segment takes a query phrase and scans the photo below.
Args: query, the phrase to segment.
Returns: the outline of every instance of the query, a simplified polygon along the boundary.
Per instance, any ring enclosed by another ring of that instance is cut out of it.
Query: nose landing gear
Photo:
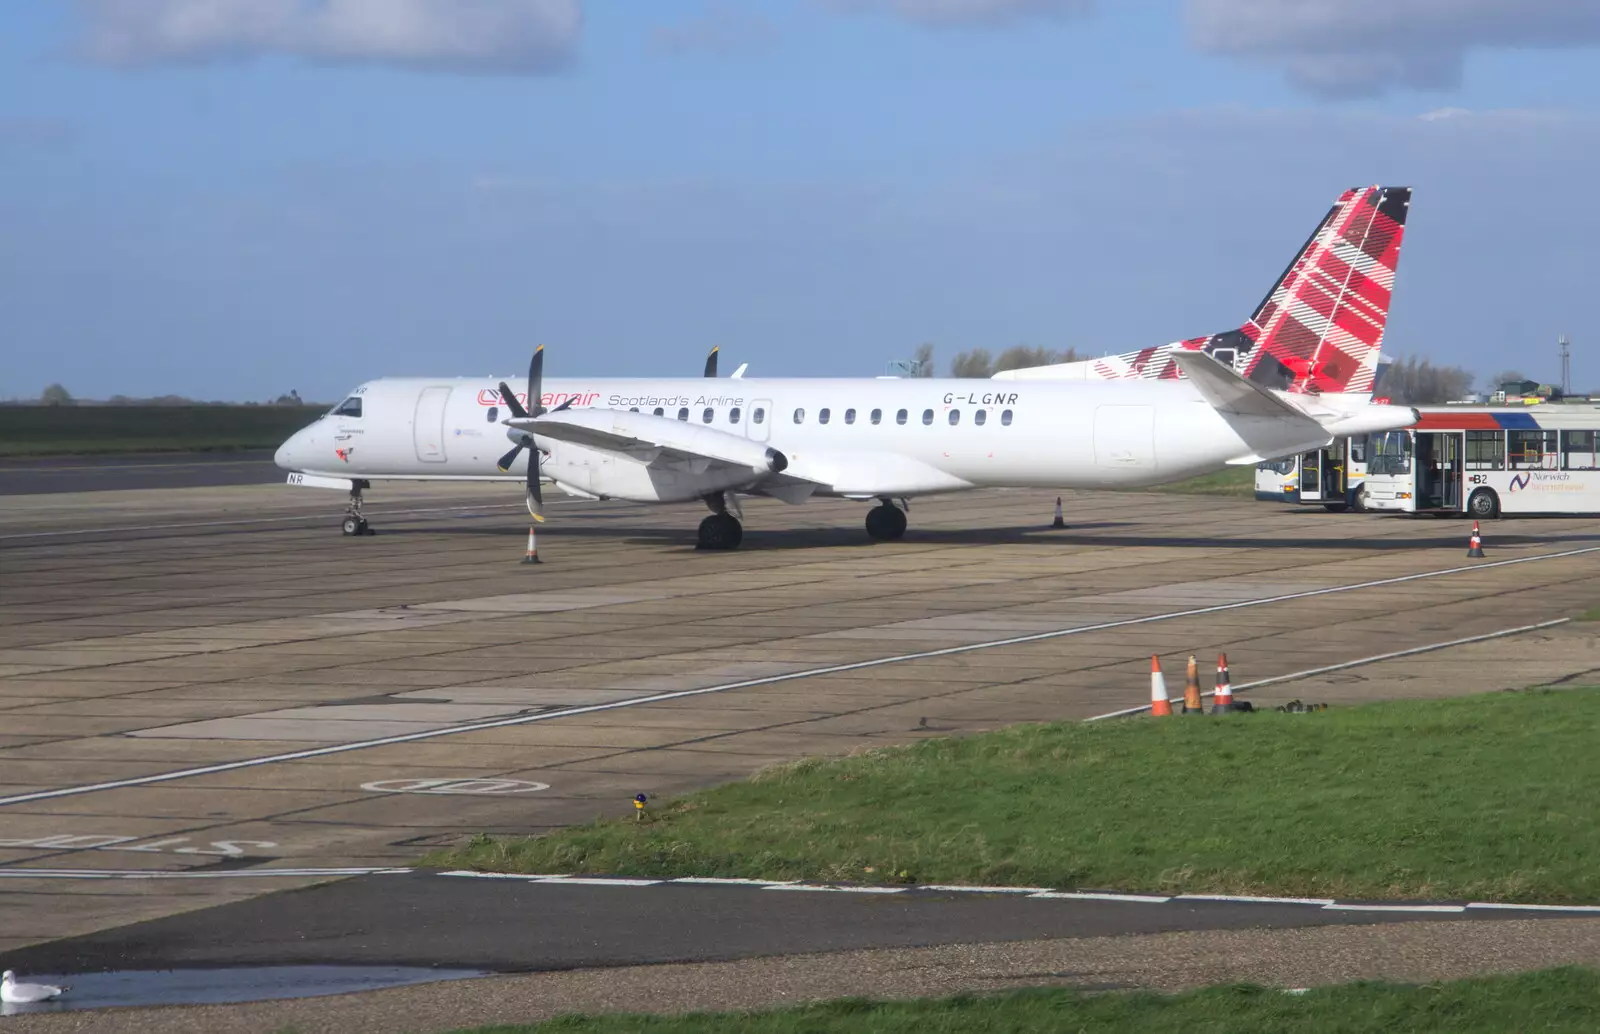
[[[341,525],[343,534],[347,536],[366,535],[376,534],[369,525],[362,512],[362,492],[370,484],[363,480],[357,480],[352,483],[347,511]]]

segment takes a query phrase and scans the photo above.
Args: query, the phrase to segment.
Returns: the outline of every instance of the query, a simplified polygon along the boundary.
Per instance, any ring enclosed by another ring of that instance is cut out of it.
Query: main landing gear
[[[712,550],[730,550],[738,548],[742,540],[742,525],[736,513],[738,504],[731,494],[718,492],[705,496],[704,500],[713,513],[701,522],[698,530],[697,549]],[[735,512],[730,512],[730,501]]]
[[[871,538],[880,541],[901,539],[907,528],[907,516],[903,509],[894,505],[892,501],[885,499],[881,504],[868,512],[865,522],[866,531]]]
[[[364,517],[362,511],[362,491],[371,485],[365,480],[355,480],[352,484],[347,511],[341,526],[344,535],[349,536],[375,534]]]

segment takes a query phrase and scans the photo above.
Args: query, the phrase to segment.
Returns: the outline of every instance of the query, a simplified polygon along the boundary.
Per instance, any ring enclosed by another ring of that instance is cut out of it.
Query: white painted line
[[[924,891],[968,893],[1038,895],[1052,892],[1050,888],[1002,886],[942,885],[921,885],[913,889]]]
[[[274,877],[337,877],[410,873],[414,870],[403,868],[307,868],[259,869],[209,872],[122,870],[44,869],[0,868],[0,878],[19,879],[111,879],[136,880],[269,878]]]
[[[664,882],[679,884],[756,886],[761,887],[789,885],[800,882],[795,880],[763,880],[743,878],[693,877],[681,877],[671,879]]]
[[[486,872],[463,870],[436,873],[441,876],[462,877],[484,879],[541,880],[558,880],[567,878],[566,874],[543,874]]]
[[[1389,660],[1441,650],[1456,646],[1495,639],[1570,623],[1571,618],[1561,618],[1543,622],[1392,652],[1236,685],[1231,688],[1236,693],[1274,684],[1308,678],[1313,676]],[[1083,720],[1089,722],[1138,714],[1150,710],[1149,703],[1094,716]],[[1201,693],[1202,697],[1214,696],[1214,689]]]
[[[96,535],[124,532],[175,530],[329,520],[329,513],[312,513],[303,515],[256,518],[244,518],[228,520],[106,527],[101,528],[23,533],[0,535],[0,541],[11,540]],[[488,504],[375,511],[368,514],[374,518],[511,509],[518,510],[523,509],[523,504]],[[223,486],[228,487],[250,487],[246,486]]]
[[[1179,894],[1173,900],[1182,901],[1207,901],[1235,903],[1286,904],[1325,906],[1334,904],[1336,899],[1328,899],[1237,895]]]
[[[1028,896],[1033,899],[1067,899],[1159,904],[1169,902],[1173,899],[1169,896],[1144,895],[1103,892],[1046,891]]]
[[[557,877],[536,877],[531,882],[546,884],[556,884],[615,887],[635,887],[652,886],[666,882],[662,880],[598,877],[555,876]]]
[[[1411,582],[1500,567],[1600,553],[1600,545],[1573,550],[1420,573],[1107,622],[860,661],[830,665],[693,689],[665,692],[614,701],[320,747],[150,775],[0,797],[0,807],[170,781],[373,748],[517,726],[743,689],[770,685],[909,662],[1161,622]],[[1394,657],[1443,647],[1436,646],[1398,652]],[[1562,623],[1558,621],[1526,626],[1525,630]],[[1511,630],[1478,638],[1492,638],[1521,630]],[[1137,713],[1141,708],[1113,714]]]
[[[1389,912],[1404,913],[1408,912],[1427,913],[1460,913],[1466,910],[1466,905],[1428,905],[1424,904],[1408,905],[1364,904],[1342,904],[1336,903],[1324,906],[1324,910],[1375,912]]]
[[[1600,913],[1600,905],[1556,905],[1501,903],[1471,902],[1465,907],[1469,909],[1503,910],[1512,911],[1536,911],[1582,913],[1588,914]]]
[[[907,892],[911,887],[849,886],[794,883],[796,884],[774,884],[762,888],[769,891],[797,891],[878,894],[898,894]]]

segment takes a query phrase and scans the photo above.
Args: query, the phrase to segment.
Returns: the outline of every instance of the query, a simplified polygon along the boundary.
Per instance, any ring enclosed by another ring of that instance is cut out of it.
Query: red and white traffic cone
[[[525,564],[537,564],[541,563],[537,553],[535,529],[533,525],[530,524],[526,554],[522,562]]]
[[[1469,543],[1469,549],[1467,555],[1470,558],[1483,558],[1485,554],[1482,548],[1479,526],[1478,522],[1474,521],[1473,527]]]
[[[1225,654],[1220,654],[1219,658],[1213,698],[1212,714],[1225,713],[1235,710],[1227,661]]]
[[[1066,526],[1064,520],[1062,505],[1062,499],[1058,497],[1055,505],[1054,518],[1052,528],[1063,528]]]
[[[1163,674],[1157,656],[1152,654],[1151,667],[1151,703],[1150,712],[1152,716],[1170,716],[1172,712],[1170,700],[1167,692]]]

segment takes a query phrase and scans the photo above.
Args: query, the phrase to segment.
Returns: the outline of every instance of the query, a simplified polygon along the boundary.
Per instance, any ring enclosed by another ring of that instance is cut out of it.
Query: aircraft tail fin
[[[1409,187],[1372,186],[1345,191],[1335,202],[1243,326],[1233,330],[1078,363],[1018,372],[1023,377],[1066,377],[1092,379],[1169,379],[1186,375],[1173,356],[1181,352],[1204,352],[1262,386],[1306,394],[1333,393],[1371,394],[1373,388],[1412,191]]]

